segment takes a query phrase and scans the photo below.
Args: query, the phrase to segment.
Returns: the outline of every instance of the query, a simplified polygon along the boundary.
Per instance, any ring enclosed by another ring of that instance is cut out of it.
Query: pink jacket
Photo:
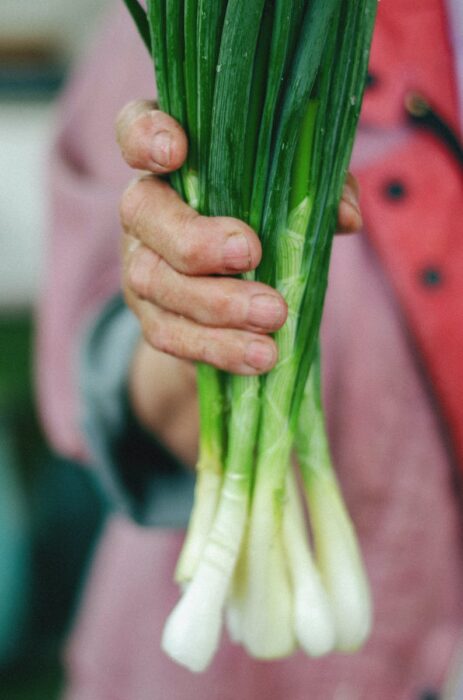
[[[68,647],[69,686],[65,700],[258,700],[412,700],[429,690],[440,690],[449,674],[463,630],[463,568],[460,511],[444,429],[413,341],[403,313],[403,295],[390,270],[389,261],[374,228],[388,212],[387,199],[381,208],[369,183],[368,172],[377,172],[391,148],[397,165],[414,137],[399,113],[371,122],[358,139],[357,162],[363,178],[369,234],[336,241],[323,329],[326,398],[334,456],[346,498],[356,525],[372,583],[376,617],[372,638],[360,654],[313,661],[301,656],[274,664],[254,662],[226,641],[209,672],[196,677],[172,664],[159,650],[162,625],[178,594],[171,580],[182,534],[171,530],[141,528],[121,516],[112,517],[98,551],[78,623]],[[48,277],[41,310],[38,381],[44,422],[56,447],[72,457],[86,458],[86,450],[79,432],[75,359],[82,332],[91,316],[119,287],[117,202],[132,173],[121,163],[110,127],[119,109],[129,100],[153,94],[151,65],[123,9],[119,9],[94,51],[75,76],[62,107],[63,122],[53,159],[52,191],[53,195]],[[397,71],[411,23],[428,33],[428,49],[451,58],[443,7],[439,0],[390,1],[382,3],[373,60],[380,89],[386,46],[393,45]],[[442,83],[446,109],[450,108],[452,72],[436,69]],[[408,60],[426,61],[426,50]],[[394,222],[400,225],[400,215],[395,209]]]

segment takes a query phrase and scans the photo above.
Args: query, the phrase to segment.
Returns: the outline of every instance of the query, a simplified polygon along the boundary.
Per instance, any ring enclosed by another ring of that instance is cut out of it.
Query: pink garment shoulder
[[[463,568],[460,543],[461,527],[448,456],[432,402],[425,388],[390,288],[375,257],[362,238],[336,242],[324,328],[325,385],[334,455],[349,507],[355,519],[373,586],[376,614],[374,634],[363,652],[353,657],[335,656],[315,663],[300,656],[275,664],[255,663],[226,643],[208,674],[196,677],[174,666],[160,651],[161,626],[177,594],[171,581],[180,539],[177,533],[139,528],[120,518],[111,521],[97,556],[82,613],[68,650],[70,681],[66,700],[220,700],[268,698],[272,700],[411,700],[428,688],[441,688],[462,629]],[[42,308],[40,390],[48,429],[57,446],[68,454],[82,454],[77,425],[77,395],[71,358],[90,313],[118,287],[118,237],[117,202],[126,181],[133,176],[120,162],[110,127],[119,108],[130,99],[146,96],[152,84],[151,66],[123,10],[119,12],[65,101],[62,117],[66,125],[58,138],[53,167],[54,214],[45,304]]]
[[[37,380],[41,415],[51,443],[60,452],[74,459],[85,459],[85,449],[79,428],[79,410],[77,371],[79,340],[90,318],[110,296],[119,290],[119,235],[118,202],[122,192],[134,174],[124,163],[115,144],[114,125],[117,114],[128,101],[142,97],[154,98],[154,81],[150,61],[121,3],[107,28],[74,76],[60,106],[58,130],[50,165],[50,187],[51,193],[49,231],[47,244],[45,280],[39,307]]]

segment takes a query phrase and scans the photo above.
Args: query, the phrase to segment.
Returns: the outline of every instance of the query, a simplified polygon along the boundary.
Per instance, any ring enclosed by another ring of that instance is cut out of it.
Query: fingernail
[[[360,216],[360,207],[358,199],[353,189],[349,186],[345,186],[343,192],[342,199],[354,209]]]
[[[223,253],[223,257],[225,268],[231,271],[243,271],[251,269],[251,257],[249,244],[245,235],[240,233],[230,235],[224,246]]]
[[[270,345],[266,343],[258,341],[252,341],[247,347],[245,354],[245,362],[254,369],[261,371],[269,370],[273,367],[276,357],[275,349]]]
[[[278,298],[269,294],[260,294],[252,297],[248,313],[248,322],[255,326],[269,330],[278,328],[282,322],[284,317],[284,306]]]
[[[153,146],[152,157],[155,163],[163,167],[167,167],[170,165],[171,157],[171,152],[172,138],[170,133],[164,130],[156,133],[153,140]]]
[[[339,213],[339,221],[346,232],[355,232],[359,230],[363,227],[363,219],[360,210],[349,202],[342,200]]]

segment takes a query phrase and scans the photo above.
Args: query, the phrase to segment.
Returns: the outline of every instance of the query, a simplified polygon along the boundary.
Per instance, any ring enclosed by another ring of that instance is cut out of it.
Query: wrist
[[[199,423],[196,386],[194,366],[190,363],[157,351],[142,339],[137,345],[131,365],[129,379],[129,399],[133,413],[142,426],[151,433],[184,464],[194,466],[197,456]]]

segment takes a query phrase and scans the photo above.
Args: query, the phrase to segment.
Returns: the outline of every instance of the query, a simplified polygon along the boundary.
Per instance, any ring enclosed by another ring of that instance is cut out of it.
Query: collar
[[[373,42],[368,84],[362,112],[363,125],[387,128],[395,128],[404,124],[404,101],[410,90],[422,93],[430,103],[455,130],[459,130],[457,82],[453,68],[455,56],[448,29],[448,14],[444,0],[388,0],[379,4],[377,25]],[[461,0],[457,0],[459,9]]]

